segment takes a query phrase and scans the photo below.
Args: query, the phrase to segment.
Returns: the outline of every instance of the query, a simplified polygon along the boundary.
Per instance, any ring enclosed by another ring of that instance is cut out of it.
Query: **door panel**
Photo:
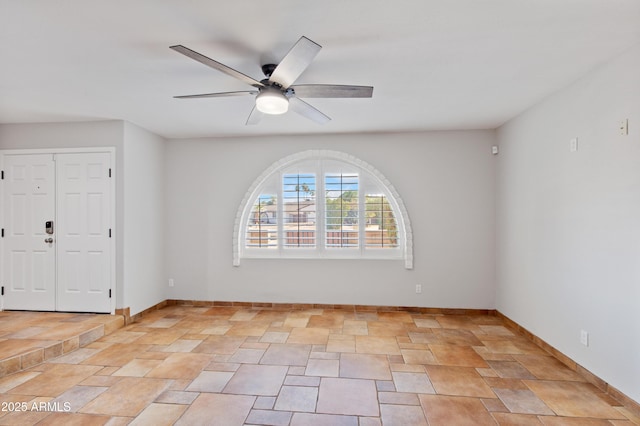
[[[2,205],[4,220],[5,237],[1,239],[2,265],[2,284],[5,288],[4,309],[55,310],[55,244],[46,243],[45,239],[51,236],[45,233],[45,222],[54,220],[55,182],[53,154],[37,154],[35,155],[5,155],[4,160],[5,178]]]
[[[109,176],[110,154],[105,153],[56,154],[57,204],[57,248],[58,252],[57,309],[64,311],[111,312],[111,303],[109,292],[111,284],[110,227],[110,215],[111,185]]]

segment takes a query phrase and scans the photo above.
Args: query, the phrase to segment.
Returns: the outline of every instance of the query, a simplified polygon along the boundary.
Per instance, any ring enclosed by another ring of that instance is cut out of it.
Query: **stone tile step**
[[[1,311],[0,316],[0,378],[29,368],[44,362],[72,352],[93,342],[106,335],[110,334],[125,325],[125,318],[121,315],[41,312]]]

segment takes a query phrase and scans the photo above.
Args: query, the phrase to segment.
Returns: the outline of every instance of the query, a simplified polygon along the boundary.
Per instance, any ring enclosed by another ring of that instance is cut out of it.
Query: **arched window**
[[[405,268],[412,269],[412,239],[409,218],[401,199],[391,184],[375,168],[352,156],[341,152],[321,150],[311,150],[289,156],[275,163],[258,178],[247,192],[238,210],[234,231],[234,265],[240,265],[240,258],[336,258],[405,259]]]

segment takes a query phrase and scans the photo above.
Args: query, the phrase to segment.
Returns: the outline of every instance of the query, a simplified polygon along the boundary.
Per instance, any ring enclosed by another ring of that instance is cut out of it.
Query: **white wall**
[[[201,300],[301,303],[360,304],[466,308],[494,308],[495,253],[494,238],[494,160],[489,148],[496,142],[493,131],[462,131],[407,134],[306,136],[180,140],[169,140],[166,153],[166,266],[167,278],[175,279],[175,288],[167,288],[167,298]],[[232,266],[232,238],[235,215],[245,193],[256,178],[274,162],[289,155],[310,149],[326,149],[344,152],[360,158],[379,170],[395,187],[406,205],[413,229],[414,245],[414,270],[405,270],[403,261],[243,259],[239,267]],[[415,294],[415,284],[423,284],[423,294]]]
[[[122,306],[129,307],[132,315],[165,300],[164,241],[165,222],[164,213],[164,155],[165,143],[164,139],[130,123],[124,123],[124,194],[123,249],[124,253],[123,262],[124,293]]]
[[[124,123],[120,121],[99,121],[95,122],[53,123],[0,124],[0,149],[41,149],[91,147],[116,147],[116,155],[115,175],[116,181],[116,298],[116,308],[123,307],[123,257],[124,253],[122,224],[124,219],[124,177],[121,165],[124,157],[123,141]]]
[[[640,130],[640,45],[610,63],[603,66],[501,127],[498,132],[500,151],[497,180],[498,276],[497,309],[633,399],[640,402]],[[619,121],[629,118],[629,136],[619,136]],[[589,331],[589,347],[579,343],[580,330]],[[570,152],[569,141],[578,137],[578,151]]]

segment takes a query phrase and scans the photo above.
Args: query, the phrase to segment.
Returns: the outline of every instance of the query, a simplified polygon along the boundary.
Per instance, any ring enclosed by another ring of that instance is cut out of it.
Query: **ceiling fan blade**
[[[291,86],[296,96],[306,98],[372,98],[373,87],[369,86],[336,85],[307,84]]]
[[[174,96],[174,98],[179,99],[189,99],[200,98],[223,97],[241,96],[250,95],[257,95],[260,91],[235,91],[233,92],[226,92],[212,93],[204,94],[188,95]]]
[[[245,124],[248,125],[256,125],[262,118],[264,114],[257,109],[255,105],[254,106]]]
[[[270,82],[274,82],[286,89],[300,76],[309,65],[318,53],[322,47],[309,39],[303,36],[296,43],[290,50],[276,67],[269,79]]]
[[[332,119],[327,116],[312,106],[298,98],[293,97],[289,99],[289,105],[290,109],[307,118],[319,124],[324,124],[330,121]]]
[[[264,85],[258,81],[242,73],[216,61],[201,54],[181,45],[176,45],[169,48],[210,67],[242,81],[254,87],[263,87]]]

